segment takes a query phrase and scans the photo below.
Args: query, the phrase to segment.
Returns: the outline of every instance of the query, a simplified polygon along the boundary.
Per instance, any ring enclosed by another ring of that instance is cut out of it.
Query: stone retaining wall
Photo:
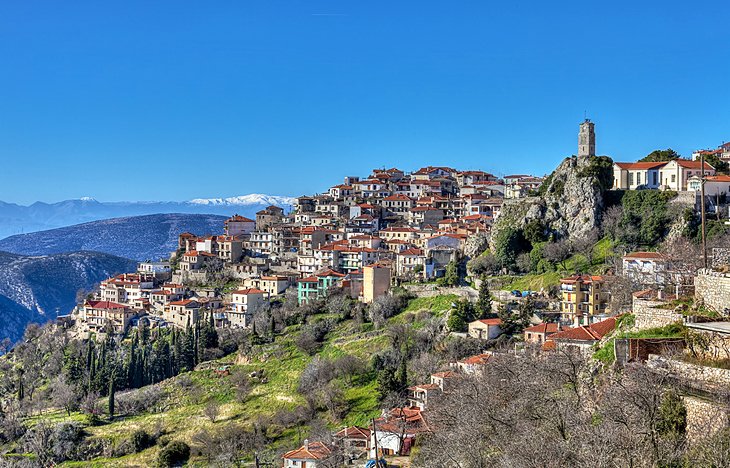
[[[642,299],[634,297],[632,306],[635,317],[635,328],[642,329],[662,327],[683,320],[683,315],[674,311],[675,310],[658,308],[666,302]]]
[[[687,438],[690,443],[695,443],[718,432],[728,426],[729,421],[728,414],[728,408],[723,404],[707,399],[687,395],[683,397],[683,403],[686,409],[686,432]]]
[[[692,364],[656,355],[650,355],[646,363],[649,368],[666,373],[700,390],[712,391],[713,389],[724,391],[730,386],[730,369],[725,369]]]
[[[705,305],[725,316],[730,315],[730,274],[724,273],[720,273],[707,269],[700,269],[695,277],[695,298],[704,302]]]
[[[719,268],[723,266],[730,265],[730,248],[712,248],[712,266],[715,268]]]

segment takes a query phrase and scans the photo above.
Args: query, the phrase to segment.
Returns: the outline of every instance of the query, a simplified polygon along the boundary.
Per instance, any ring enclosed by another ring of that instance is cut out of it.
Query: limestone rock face
[[[489,235],[484,232],[480,232],[469,237],[466,242],[464,249],[464,253],[467,257],[472,258],[477,256],[489,247]]]
[[[611,160],[605,157],[585,156],[577,157],[573,156],[565,159],[545,181],[546,189],[541,196],[505,201],[500,215],[492,229],[492,246],[500,231],[510,228],[520,229],[532,221],[542,222],[547,232],[557,239],[565,238],[576,239],[599,228],[604,205],[603,194],[612,175],[609,171]]]

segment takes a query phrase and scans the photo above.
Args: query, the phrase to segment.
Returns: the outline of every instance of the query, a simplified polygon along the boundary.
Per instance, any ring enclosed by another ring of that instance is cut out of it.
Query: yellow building
[[[375,299],[387,293],[390,287],[391,277],[391,268],[377,263],[366,266],[363,269],[363,284],[362,301],[365,303],[371,303]]]
[[[608,310],[608,293],[604,291],[605,287],[604,277],[595,275],[582,275],[576,274],[566,278],[561,279],[561,316],[570,320],[575,326],[584,325],[589,325],[594,322],[603,319]],[[593,316],[602,316],[596,318]]]

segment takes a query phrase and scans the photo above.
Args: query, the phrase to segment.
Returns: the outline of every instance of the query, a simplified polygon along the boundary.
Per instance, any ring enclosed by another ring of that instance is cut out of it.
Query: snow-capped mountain
[[[294,199],[282,196],[258,194],[250,194],[227,198],[198,199],[178,202],[173,201],[101,202],[89,197],[52,203],[37,202],[27,206],[9,203],[0,201],[0,239],[12,235],[51,229],[105,219],[167,213],[213,214],[227,216],[238,214],[252,218],[256,212],[270,205],[280,206],[287,211],[291,209]]]
[[[203,205],[230,206],[264,205],[268,206],[273,205],[283,207],[291,207],[294,203],[295,198],[281,196],[261,194],[250,194],[240,196],[225,198],[195,199],[188,201],[192,204]]]

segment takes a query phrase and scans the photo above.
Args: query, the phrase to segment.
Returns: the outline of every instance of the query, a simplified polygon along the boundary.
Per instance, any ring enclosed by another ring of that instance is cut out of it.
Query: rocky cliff
[[[557,239],[564,238],[578,238],[591,231],[599,228],[604,204],[604,192],[611,187],[612,176],[612,160],[606,156],[582,157],[573,156],[565,159],[545,181],[537,196],[514,200],[505,201],[502,212],[493,227],[491,238],[493,243],[500,231],[510,228],[521,229],[531,222],[541,223],[547,234]]]

